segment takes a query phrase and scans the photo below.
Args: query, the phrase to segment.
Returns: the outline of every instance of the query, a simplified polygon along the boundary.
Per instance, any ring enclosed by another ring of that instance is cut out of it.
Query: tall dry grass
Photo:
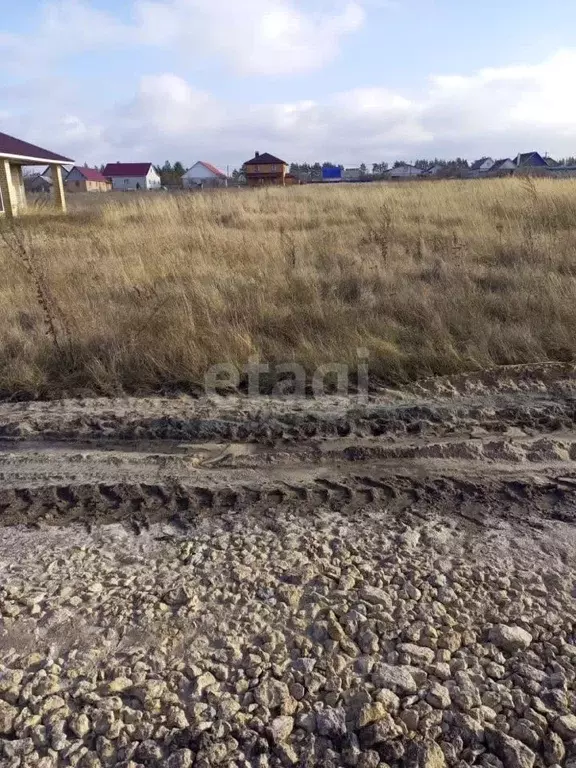
[[[0,393],[15,396],[54,396],[83,393],[150,392],[197,387],[211,363],[232,362],[242,367],[253,355],[270,362],[298,361],[311,370],[325,362],[355,363],[357,347],[369,348],[371,375],[395,383],[423,376],[473,370],[501,364],[572,359],[576,356],[576,181],[506,179],[480,182],[449,182],[228,191],[182,196],[146,195],[113,199],[98,197],[99,205],[78,207],[68,217],[33,212],[16,222],[16,233],[4,221],[0,248]],[[14,237],[24,247],[42,284],[54,330],[47,328],[46,308],[38,298],[38,285],[14,243]]]

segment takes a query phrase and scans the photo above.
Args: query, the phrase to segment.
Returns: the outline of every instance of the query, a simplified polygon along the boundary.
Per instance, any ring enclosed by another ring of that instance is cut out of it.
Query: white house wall
[[[147,183],[147,189],[159,189],[161,185],[161,181],[160,177],[155,170],[151,169],[148,174],[146,179]]]
[[[393,169],[390,173],[390,178],[403,178],[421,176],[422,172],[421,170],[413,167],[405,168],[407,167],[400,167]]]
[[[226,179],[216,174],[200,163],[197,163],[182,176],[183,187],[186,188],[195,187],[201,184],[212,186],[224,186],[226,182]]]
[[[112,186],[114,190],[127,190],[131,191],[139,189],[145,190],[156,189],[160,188],[160,178],[155,174],[149,174],[148,176],[142,177],[112,177]]]
[[[215,174],[203,165],[200,163],[198,163],[193,166],[184,174],[183,179],[197,179],[201,180],[217,178]]]

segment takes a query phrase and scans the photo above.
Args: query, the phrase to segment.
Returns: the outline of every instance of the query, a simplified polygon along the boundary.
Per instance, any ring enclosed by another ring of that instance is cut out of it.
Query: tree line
[[[181,162],[177,161],[173,164],[166,160],[162,166],[158,165],[154,166],[154,168],[160,177],[162,186],[170,187],[173,186],[181,186],[181,179],[183,175],[187,170]]]

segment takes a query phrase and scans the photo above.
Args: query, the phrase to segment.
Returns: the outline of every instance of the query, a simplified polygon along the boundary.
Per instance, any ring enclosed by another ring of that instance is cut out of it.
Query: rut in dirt
[[[159,521],[175,521],[184,526],[215,510],[294,508],[313,510],[322,505],[351,512],[376,501],[395,513],[406,509],[422,515],[443,512],[486,523],[491,518],[515,517],[537,525],[538,517],[573,521],[576,493],[576,376],[572,368],[547,366],[536,370],[517,369],[491,374],[435,380],[403,392],[387,390],[374,395],[366,402],[330,397],[307,401],[239,398],[106,399],[0,405],[0,525],[124,522],[138,529]]]

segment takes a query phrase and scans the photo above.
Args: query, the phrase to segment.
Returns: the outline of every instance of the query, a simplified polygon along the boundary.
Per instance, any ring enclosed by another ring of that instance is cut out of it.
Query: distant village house
[[[197,161],[191,168],[186,171],[182,177],[182,186],[188,189],[210,187],[227,187],[228,179],[225,173],[210,163],[203,161]]]
[[[546,170],[552,167],[556,167],[558,164],[553,160],[547,156],[543,156],[534,151],[532,152],[518,154],[515,162],[517,169],[521,170],[532,169],[539,169]]]
[[[74,165],[66,164],[61,166],[61,170],[63,181],[65,182],[68,174]],[[42,176],[51,180],[52,178],[52,170],[51,166],[47,166],[42,173]]]
[[[501,175],[511,175],[516,169],[516,165],[514,161],[509,158],[502,159],[496,160],[490,169],[489,174],[490,176]]]
[[[158,190],[161,186],[161,180],[152,163],[125,163],[117,162],[107,164],[101,174],[106,178],[110,180],[113,190],[134,191]]]
[[[402,163],[391,169],[387,174],[389,179],[402,179],[419,177],[423,175],[423,170],[407,163]]]
[[[50,177],[43,174],[34,173],[36,174],[26,174],[23,179],[25,191],[32,193],[40,193],[47,194],[52,191],[52,181]]]
[[[243,167],[248,187],[265,186],[283,186],[300,183],[296,177],[288,173],[288,164],[284,161],[268,153],[262,153],[256,152],[255,157],[246,162]]]
[[[469,171],[468,176],[471,178],[478,178],[490,172],[494,165],[494,160],[489,157],[483,157],[472,164]]]
[[[362,173],[360,167],[346,167],[342,173],[342,178],[346,181],[351,181],[349,182],[358,181],[362,177]]]
[[[112,183],[97,169],[78,166],[74,166],[67,175],[64,183],[67,192],[108,192],[112,187]]]

